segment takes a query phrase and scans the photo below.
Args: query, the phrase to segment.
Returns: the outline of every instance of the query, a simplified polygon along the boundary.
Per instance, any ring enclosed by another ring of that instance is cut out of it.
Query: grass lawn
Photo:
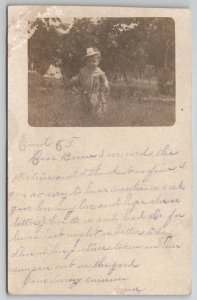
[[[60,127],[71,126],[69,127],[81,126],[85,127],[92,126],[160,126],[170,126],[174,124],[175,120],[175,99],[169,99],[163,96],[158,93],[157,85],[140,85],[132,87],[128,91],[122,84],[118,83],[112,85],[110,94],[107,98],[107,110],[101,121],[83,110],[79,95],[78,94],[74,95],[71,90],[66,89],[63,80],[47,79],[44,78],[35,73],[29,73],[28,107],[28,118],[30,126],[47,127]]]

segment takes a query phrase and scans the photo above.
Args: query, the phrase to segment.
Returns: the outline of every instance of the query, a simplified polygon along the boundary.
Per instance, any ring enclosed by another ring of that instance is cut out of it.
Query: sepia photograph
[[[130,126],[172,126],[175,122],[176,85],[175,58],[175,23],[172,18],[160,17],[144,17],[138,18],[120,17],[100,18],[38,18],[28,23],[28,121],[30,126],[39,127],[107,127]]]

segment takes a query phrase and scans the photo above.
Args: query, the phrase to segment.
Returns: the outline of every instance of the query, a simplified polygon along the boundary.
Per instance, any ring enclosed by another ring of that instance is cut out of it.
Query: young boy
[[[88,110],[97,115],[102,115],[106,110],[106,102],[104,93],[109,90],[109,86],[107,78],[102,70],[98,67],[100,62],[101,56],[100,51],[95,48],[88,48],[85,57],[85,67],[79,70],[79,74],[71,79],[71,84],[74,86],[79,86],[81,91],[81,95],[82,103]]]

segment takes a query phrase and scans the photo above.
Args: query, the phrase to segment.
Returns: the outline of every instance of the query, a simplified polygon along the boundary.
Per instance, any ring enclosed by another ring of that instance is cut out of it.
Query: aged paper
[[[191,28],[190,11],[186,9],[148,9],[111,7],[11,6],[8,10],[8,293],[16,295],[186,295],[191,293],[192,184],[191,179]]]

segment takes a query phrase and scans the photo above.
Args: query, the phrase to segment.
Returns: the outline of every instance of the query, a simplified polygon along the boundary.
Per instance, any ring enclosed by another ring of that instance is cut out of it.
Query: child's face
[[[100,60],[98,56],[99,55],[94,55],[89,57],[88,57],[86,61],[86,65],[90,68],[94,68],[98,66],[100,61]]]

